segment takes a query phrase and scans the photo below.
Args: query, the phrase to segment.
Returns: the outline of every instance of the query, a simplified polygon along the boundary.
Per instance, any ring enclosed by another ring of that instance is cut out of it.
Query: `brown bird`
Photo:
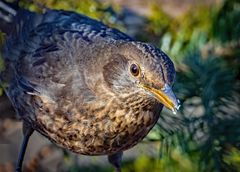
[[[167,55],[159,49],[149,44],[136,41],[120,31],[109,27],[100,22],[74,12],[58,10],[48,10],[43,14],[39,14],[20,9],[10,4],[2,2],[6,5],[1,9],[8,13],[9,20],[5,20],[3,29],[8,35],[2,52],[5,63],[5,70],[0,73],[1,82],[18,116],[22,119],[24,137],[18,160],[16,171],[21,171],[22,162],[29,138],[34,130],[39,132],[57,145],[76,153],[88,155],[108,155],[109,161],[115,168],[119,172],[123,151],[132,147],[142,140],[156,123],[158,119],[163,106],[175,112],[179,107],[178,102],[171,89],[175,76],[175,71],[173,63]]]

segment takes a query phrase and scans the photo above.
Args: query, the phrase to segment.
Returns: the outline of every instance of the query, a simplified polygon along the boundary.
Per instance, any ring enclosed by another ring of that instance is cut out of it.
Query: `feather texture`
[[[74,12],[50,10],[43,14],[34,13],[24,10],[20,10],[17,15],[11,31],[6,41],[3,51],[3,56],[7,69],[0,74],[3,79],[8,85],[5,90],[19,116],[34,129],[41,133],[60,146],[67,148],[75,152],[89,155],[112,154],[130,148],[144,138],[157,121],[163,106],[150,94],[138,86],[139,81],[154,87],[159,88],[165,84],[171,85],[174,80],[175,72],[172,61],[162,51],[151,45],[135,41],[127,35],[100,22]],[[132,76],[129,70],[130,63],[137,63],[141,68],[142,73],[139,78]]]

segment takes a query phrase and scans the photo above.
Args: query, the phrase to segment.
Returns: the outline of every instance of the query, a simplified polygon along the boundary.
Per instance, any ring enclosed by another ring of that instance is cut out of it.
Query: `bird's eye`
[[[132,75],[134,76],[138,76],[140,72],[139,66],[136,64],[131,64],[130,69]]]

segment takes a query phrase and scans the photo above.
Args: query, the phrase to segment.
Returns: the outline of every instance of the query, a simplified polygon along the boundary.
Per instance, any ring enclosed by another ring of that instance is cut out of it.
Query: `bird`
[[[162,50],[149,43],[141,42],[114,28],[109,27],[101,22],[78,13],[71,11],[48,9],[43,13],[31,12],[16,5],[5,1],[0,1],[0,8],[2,12],[0,28],[7,35],[1,51],[5,67],[0,73],[0,81],[18,116],[23,121],[23,138],[16,166],[16,172],[21,172],[24,156],[30,137],[35,130],[60,147],[76,153],[90,156],[97,155],[107,155],[116,172],[120,172],[123,151],[131,148],[141,141],[149,132],[157,122],[164,106],[175,113],[179,108],[179,102],[172,90],[176,74],[173,62]]]

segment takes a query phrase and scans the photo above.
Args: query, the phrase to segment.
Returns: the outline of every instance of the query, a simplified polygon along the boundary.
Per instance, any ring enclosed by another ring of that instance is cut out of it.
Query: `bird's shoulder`
[[[9,85],[9,97],[19,97],[16,95],[25,94],[43,97],[47,97],[56,103],[62,96],[68,96],[70,101],[76,99],[83,101],[92,101],[95,97],[94,92],[89,88],[84,75],[84,55],[87,46],[96,44],[96,41],[103,40],[131,40],[131,38],[118,30],[110,28],[102,23],[98,21],[89,18],[83,15],[72,12],[66,11],[51,10],[43,14],[24,12],[18,16],[20,17],[15,33],[8,38],[4,50],[4,58],[6,62],[6,71],[1,74],[3,76],[7,74],[5,79]],[[75,63],[79,58],[82,62]],[[63,99],[68,99],[67,97]]]
[[[63,73],[62,78],[65,77],[75,70],[79,72],[84,65],[84,61],[90,60],[89,57],[94,51],[95,44],[101,44],[101,45],[110,40],[131,40],[131,38],[125,34],[115,29],[109,27],[100,22],[83,15],[73,12],[58,10],[50,10],[43,14],[38,14],[26,11],[24,11],[18,15],[19,21],[13,34],[8,37],[5,46],[4,45],[3,57],[8,64],[15,69],[8,72],[16,71],[15,75],[32,75],[36,78],[42,77],[51,79],[53,80],[57,78],[56,73]],[[61,81],[61,78],[57,79]]]
[[[84,59],[80,54],[84,50],[83,46],[87,47],[88,41],[79,37],[79,33],[69,30],[59,32],[51,34],[51,35],[40,38],[35,35],[28,39],[25,44],[19,45],[25,47],[16,47],[15,51],[5,50],[5,59],[6,69],[0,74],[4,81],[8,84],[9,88],[6,89],[8,95],[11,97],[13,104],[18,105],[22,103],[13,103],[16,102],[23,102],[29,100],[16,100],[21,97],[25,99],[29,97],[37,97],[37,99],[50,100],[51,104],[59,104],[59,99],[66,99],[70,101],[74,101],[78,98],[82,102],[86,101],[87,102],[93,100],[95,97],[94,93],[89,89],[85,79],[84,72],[83,73],[84,60],[80,63],[77,63],[78,57]],[[7,58],[15,56],[15,58]]]

